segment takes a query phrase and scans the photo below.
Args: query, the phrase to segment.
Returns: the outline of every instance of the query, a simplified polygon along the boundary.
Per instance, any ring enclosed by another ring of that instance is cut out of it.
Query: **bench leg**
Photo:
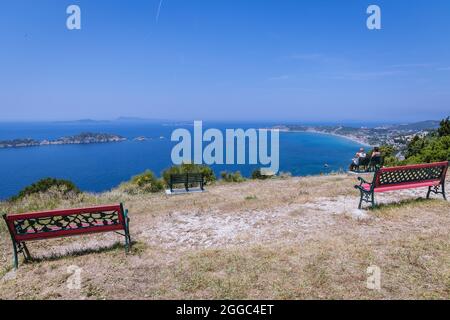
[[[445,201],[446,199],[447,201],[445,189],[445,184],[443,184],[435,187],[429,187],[427,195],[427,199],[431,199],[430,198],[431,193],[438,194],[442,194]]]
[[[445,182],[441,185],[442,191],[442,192],[444,200],[447,200],[446,196],[445,187]]]
[[[361,190],[360,191],[360,200],[359,204],[358,209],[362,210],[362,203],[364,202],[371,203],[371,207],[374,208],[375,208],[376,205],[375,204],[374,192],[365,192]]]
[[[129,233],[127,232],[125,235],[125,247],[126,253],[129,253],[130,252],[130,248],[131,240]]]
[[[30,261],[31,260],[31,256],[25,242],[24,242],[22,243],[21,244],[21,248],[22,246],[21,250],[24,255],[26,261]]]
[[[15,243],[17,242],[13,241],[13,256],[14,260],[13,265],[15,270],[16,269],[17,271],[19,264],[19,253],[22,253],[24,256],[25,261],[29,261],[31,260],[31,256],[27,247],[25,243],[24,242],[20,243]]]
[[[131,248],[131,238],[129,230],[130,217],[129,219],[128,214],[128,210],[125,210],[125,216],[124,214],[125,222],[125,245],[126,253],[129,253]]]
[[[14,240],[13,243],[13,256],[14,260],[13,265],[14,269],[17,270],[19,265],[18,256],[17,244],[16,244]]]
[[[126,248],[126,252],[129,253],[131,249],[131,243],[132,243],[130,234],[129,229],[129,220],[128,218],[127,224],[127,228],[125,236]]]
[[[363,193],[361,190],[360,200],[358,208],[359,209],[361,210],[362,208],[363,197]]]

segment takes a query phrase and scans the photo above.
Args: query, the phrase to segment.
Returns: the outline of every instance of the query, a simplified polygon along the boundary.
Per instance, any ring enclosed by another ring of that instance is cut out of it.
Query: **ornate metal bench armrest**
[[[365,189],[360,185],[355,185],[354,188],[366,193],[369,192]]]
[[[364,185],[362,184],[367,184],[371,186],[370,190],[371,188],[372,190],[373,183],[367,182],[364,178],[360,177],[358,177],[358,179],[360,182],[360,184],[359,185],[355,185],[354,188],[359,190],[365,193],[367,193],[370,191],[368,190],[362,186]]]
[[[358,177],[358,179],[360,182],[360,186],[362,186],[362,184],[368,184],[372,185],[372,183],[368,182],[363,178],[362,177]]]

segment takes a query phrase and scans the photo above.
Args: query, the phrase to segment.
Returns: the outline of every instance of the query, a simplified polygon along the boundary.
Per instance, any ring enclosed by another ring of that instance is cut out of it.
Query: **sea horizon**
[[[96,193],[110,190],[129,180],[134,176],[147,170],[151,170],[159,177],[164,169],[171,167],[171,150],[176,143],[169,140],[174,129],[181,128],[192,129],[192,124],[185,122],[127,122],[113,121],[111,122],[74,122],[70,124],[58,122],[9,123],[0,127],[0,140],[27,138],[40,140],[57,139],[66,136],[71,136],[86,132],[105,133],[119,135],[127,138],[125,142],[104,143],[84,145],[58,145],[0,149],[0,174],[3,178],[0,184],[0,199],[6,199],[16,194],[25,187],[43,178],[51,177],[73,181],[83,191]],[[303,176],[328,173],[346,169],[354,153],[362,144],[344,137],[311,132],[280,132],[280,172],[288,172],[294,176]],[[204,122],[205,128],[217,127],[219,130],[232,129],[264,128],[275,123],[220,123]],[[252,171],[261,167],[257,165],[211,165],[218,178],[222,171],[234,172],[238,171],[248,178]],[[146,141],[135,141],[139,137],[146,137]]]

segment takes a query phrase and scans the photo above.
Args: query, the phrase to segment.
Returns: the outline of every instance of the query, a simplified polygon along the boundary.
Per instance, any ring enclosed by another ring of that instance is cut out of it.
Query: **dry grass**
[[[450,299],[450,203],[440,200],[419,200],[426,192],[422,190],[404,191],[381,195],[378,199],[382,204],[377,210],[363,211],[356,210],[358,194],[353,188],[356,176],[337,175],[331,176],[254,181],[237,184],[220,184],[208,188],[208,193],[184,195],[170,197],[162,194],[129,196],[117,190],[99,195],[81,195],[62,200],[55,196],[41,195],[14,205],[2,203],[0,208],[3,212],[38,210],[44,206],[65,207],[123,201],[131,214],[131,232],[135,242],[132,254],[125,256],[121,237],[114,234],[95,235],[30,243],[30,249],[37,259],[20,267],[15,275],[10,271],[11,257],[9,236],[1,223],[0,236],[0,299],[195,299],[413,299]],[[66,285],[69,275],[66,268],[72,264],[82,268],[82,290],[69,290]],[[381,291],[366,289],[367,267],[375,265],[381,268]]]

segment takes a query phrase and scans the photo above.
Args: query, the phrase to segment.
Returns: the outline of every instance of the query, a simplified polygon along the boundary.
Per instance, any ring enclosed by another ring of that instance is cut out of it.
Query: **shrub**
[[[450,136],[442,136],[444,137],[434,138],[428,141],[420,151],[409,157],[404,161],[408,164],[427,163],[445,161],[450,161]]]
[[[265,180],[271,177],[272,176],[267,175],[263,175],[261,172],[261,169],[257,169],[252,172],[251,177],[252,179]]]
[[[45,193],[52,189],[56,189],[64,196],[70,194],[78,194],[82,192],[79,189],[75,184],[70,181],[66,180],[51,178],[46,178],[40,180],[25,188],[21,191],[15,196],[11,198],[11,201],[16,201],[24,198],[30,195],[41,193]]]
[[[133,177],[130,182],[122,184],[120,187],[123,191],[129,194],[156,193],[161,191],[164,189],[164,185],[162,181],[156,177],[152,171],[148,170],[143,173],[139,175]]]
[[[45,192],[34,193],[14,201],[2,202],[0,205],[0,213],[20,213],[38,211],[43,211],[57,209],[70,208],[84,206],[84,204],[93,205],[99,204],[98,199],[95,195],[91,195],[84,193],[66,192],[66,187],[62,186],[60,187],[54,186]]]
[[[225,171],[221,172],[221,177],[223,181],[227,182],[240,183],[245,181],[246,180],[241,174],[239,171],[237,171],[233,173],[229,173]]]
[[[292,173],[290,172],[280,172],[279,175],[280,178],[283,179],[287,179],[292,177]],[[343,171],[341,172],[345,172],[341,169],[339,169]]]
[[[385,166],[391,166],[409,164],[426,163],[444,161],[450,161],[450,118],[446,118],[441,121],[440,128],[424,137],[416,136],[408,143],[405,154],[405,160],[401,161],[397,160],[394,156],[392,147],[385,147],[386,149],[381,151],[385,156]]]
[[[202,173],[204,176],[206,185],[212,183],[216,181],[216,177],[213,170],[209,167],[204,165],[188,164],[183,164],[178,166],[174,166],[170,168],[165,170],[162,175],[164,182],[168,185],[170,181],[170,175],[173,174],[198,173]]]
[[[450,136],[450,117],[446,117],[448,118],[442,120],[440,123],[440,127],[438,130],[438,135],[441,137]]]
[[[415,136],[408,144],[407,149],[405,156],[407,158],[413,157],[420,153],[424,147],[425,147],[428,142],[428,139],[420,138],[419,136]]]
[[[393,147],[388,145],[385,145],[380,147],[380,151],[382,155],[384,164],[383,165],[388,167],[395,166],[399,165],[399,160],[396,158],[395,153],[396,152],[394,148]]]

